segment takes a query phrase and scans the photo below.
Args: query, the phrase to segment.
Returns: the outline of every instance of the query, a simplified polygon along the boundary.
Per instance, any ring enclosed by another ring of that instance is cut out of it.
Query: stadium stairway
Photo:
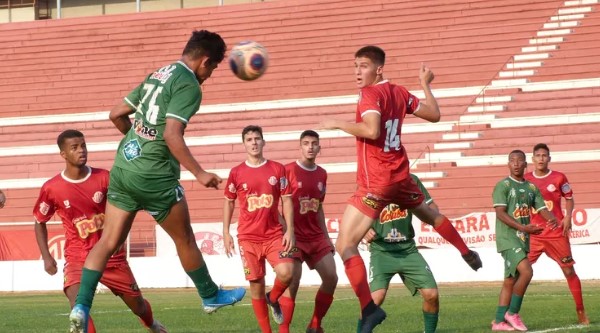
[[[409,116],[403,131],[403,143],[409,152],[414,171],[421,176],[444,212],[450,216],[491,209],[489,196],[495,182],[506,175],[506,154],[515,147],[528,151],[539,141],[550,143],[556,169],[567,172],[576,190],[578,205],[593,205],[590,181],[599,184],[591,171],[600,167],[595,133],[580,139],[576,135],[600,123],[597,92],[600,78],[597,68],[599,45],[594,43],[600,24],[595,1],[516,0],[422,1],[379,0],[372,2],[337,0],[289,0],[231,6],[0,25],[0,76],[0,186],[9,196],[9,205],[1,211],[0,222],[15,228],[31,228],[16,223],[31,221],[31,209],[43,181],[61,171],[63,163],[55,146],[55,137],[67,127],[82,130],[88,139],[90,165],[110,169],[120,134],[107,119],[108,111],[149,72],[176,59],[191,30],[203,28],[218,31],[230,45],[243,39],[254,39],[266,46],[270,54],[270,66],[265,76],[255,82],[240,82],[226,69],[218,69],[205,85],[203,106],[186,130],[186,140],[202,165],[226,177],[229,169],[245,158],[240,136],[242,126],[254,123],[265,127],[266,157],[286,163],[297,158],[296,141],[302,129],[315,128],[321,119],[329,117],[353,121],[357,92],[352,80],[352,53],[359,47],[370,43],[382,46],[387,51],[386,76],[422,97],[417,78],[419,64],[424,61],[437,74],[433,86],[444,116],[440,123],[430,124]],[[355,151],[353,138],[336,131],[321,131],[323,152],[318,160],[330,171],[326,210],[328,218],[340,218],[348,195],[354,190]],[[194,222],[221,222],[223,200],[219,191],[203,189],[185,171],[182,178]],[[139,214],[131,234],[132,254],[152,254],[155,224],[147,214]],[[523,63],[541,61],[532,71]],[[475,185],[463,190],[467,183]]]

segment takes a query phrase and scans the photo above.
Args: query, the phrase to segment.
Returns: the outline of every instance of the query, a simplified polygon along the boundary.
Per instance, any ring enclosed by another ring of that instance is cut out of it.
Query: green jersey
[[[530,222],[530,214],[532,209],[536,212],[546,207],[542,195],[535,185],[527,181],[518,181],[510,177],[507,177],[496,184],[493,193],[493,207],[506,206],[507,213],[518,223],[527,226]],[[498,219],[496,217],[496,244],[498,252],[515,248],[522,248],[529,253],[529,234],[513,229]]]
[[[376,236],[370,247],[371,251],[378,251],[402,253],[411,253],[417,251],[414,239],[415,233],[412,223],[412,213],[405,209],[401,209],[397,204],[388,204],[380,214],[380,218],[373,223],[372,228],[376,231]],[[413,174],[409,174],[416,183],[425,197],[425,203],[429,204],[433,201],[430,195],[418,177]]]
[[[179,61],[161,68],[151,74],[125,98],[125,102],[136,110],[133,125],[119,145],[116,156],[114,166],[134,172],[151,175],[172,176],[178,179],[180,175],[180,165],[171,153],[164,139],[164,134],[167,118],[172,118],[187,125],[190,118],[198,111],[202,96],[200,85],[193,71],[182,62]]]

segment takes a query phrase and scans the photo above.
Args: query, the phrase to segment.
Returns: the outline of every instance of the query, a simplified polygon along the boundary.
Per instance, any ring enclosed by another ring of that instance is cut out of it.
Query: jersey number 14
[[[390,119],[385,122],[386,133],[384,149],[384,152],[388,152],[392,149],[396,150],[396,151],[400,150],[400,136],[398,130],[399,119]]]

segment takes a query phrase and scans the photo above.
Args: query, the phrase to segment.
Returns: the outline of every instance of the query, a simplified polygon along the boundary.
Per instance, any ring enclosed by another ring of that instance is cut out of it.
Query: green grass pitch
[[[152,304],[155,317],[165,324],[172,333],[182,332],[260,332],[251,308],[249,295],[238,305],[222,309],[211,315],[204,314],[200,309],[198,297],[194,289],[172,289],[166,290],[143,290],[145,296]],[[532,332],[600,332],[600,281],[583,281],[584,299],[591,325],[586,327],[577,325],[573,301],[565,281],[551,282],[533,282],[526,295],[521,312],[523,320]],[[440,284],[440,316],[438,333],[490,332],[490,323],[494,316],[501,283]],[[39,333],[68,332],[68,302],[61,292],[43,293],[0,293],[0,332]],[[383,307],[388,312],[388,318],[373,332],[400,332],[411,333],[423,332],[420,296],[411,297],[403,285],[394,285],[390,291]],[[144,332],[136,317],[128,311],[123,303],[109,292],[96,295],[92,312],[98,331],[104,333]],[[350,288],[341,286],[336,293],[334,302],[322,325],[327,333],[352,333],[356,331],[356,322],[358,311],[358,302]],[[313,299],[316,291],[314,287],[300,289],[291,332],[304,332],[313,310]],[[274,332],[278,331],[272,321]]]

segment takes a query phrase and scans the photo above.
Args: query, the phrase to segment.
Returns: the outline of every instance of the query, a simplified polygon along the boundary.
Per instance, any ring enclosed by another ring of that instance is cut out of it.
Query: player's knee
[[[437,289],[422,289],[421,292],[424,302],[428,303],[428,304],[437,306],[439,303],[439,294]]]

